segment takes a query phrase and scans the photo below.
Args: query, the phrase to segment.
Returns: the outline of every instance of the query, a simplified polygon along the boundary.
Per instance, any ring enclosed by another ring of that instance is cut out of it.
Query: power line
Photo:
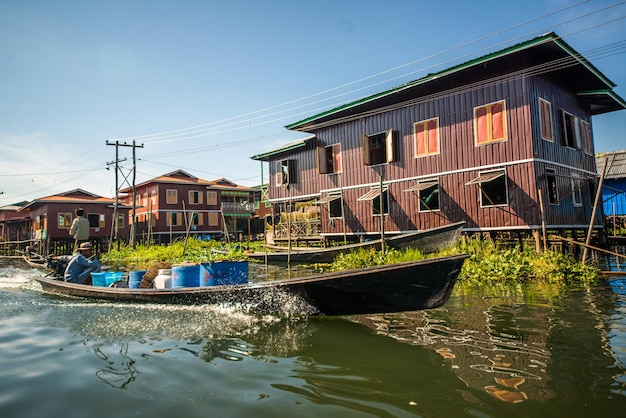
[[[242,129],[287,119],[294,116],[290,115],[251,125],[248,122],[286,113],[298,109],[331,100],[396,80],[435,67],[476,54],[477,50],[434,65],[407,73],[373,84],[343,93],[298,106],[240,121],[237,120],[279,108],[351,86],[409,66],[479,42],[545,18],[577,7],[588,1],[583,1],[506,28],[485,36],[449,49],[367,77],[310,95],[281,104],[214,122],[198,125],[192,127],[141,136],[136,138],[145,138],[156,143],[186,140],[201,137],[217,135]],[[561,22],[513,39],[505,41],[483,48],[479,52],[518,40],[524,37],[585,18],[621,5],[626,2],[622,1]],[[313,110],[309,110],[296,115],[332,108],[341,104],[334,104]],[[224,130],[224,128],[236,126],[230,129]],[[213,128],[198,129],[208,126]],[[245,123],[247,126],[238,126]]]

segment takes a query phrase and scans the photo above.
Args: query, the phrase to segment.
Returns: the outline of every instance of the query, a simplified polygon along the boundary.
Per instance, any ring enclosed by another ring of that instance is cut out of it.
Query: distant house
[[[602,187],[602,206],[609,226],[626,227],[626,150],[609,152],[596,155],[596,162],[598,170],[598,175],[602,176],[602,170],[606,165]]]
[[[231,235],[248,234],[250,221],[254,212],[254,203],[255,189],[238,185],[224,178],[210,181],[198,178],[182,170],[174,171],[154,178],[135,186],[135,222],[137,239],[160,243],[168,243],[175,239],[189,235],[202,239],[222,237],[226,230]],[[133,191],[131,187],[119,190],[126,195],[121,200],[128,206],[133,206]],[[128,222],[132,222],[132,210],[129,214]]]
[[[308,203],[318,208],[321,235],[327,239],[344,236],[353,239],[425,229],[457,221],[466,221],[466,233],[484,233],[533,234],[537,240],[543,227],[554,232],[585,230],[590,223],[598,177],[596,167],[592,129],[592,116],[626,108],[626,102],[613,91],[615,84],[553,32],[527,41],[288,125],[288,129],[310,134],[305,138],[251,158],[268,163],[270,176],[269,198],[276,212],[297,211]],[[594,229],[602,228],[602,217],[599,211],[593,221]]]
[[[28,213],[30,218],[30,238],[41,254],[53,253],[58,254],[64,254],[71,253],[73,240],[69,233],[70,226],[75,216],[75,209],[83,208],[85,218],[90,222],[90,239],[96,246],[103,248],[111,237],[114,213],[115,200],[97,195],[80,189],[76,189],[66,192],[36,199],[19,208],[18,213]],[[128,235],[128,225],[124,222],[128,209],[121,206],[118,209],[121,234]]]
[[[13,255],[14,250],[22,248],[29,243],[30,237],[30,219],[28,210],[18,213],[19,210],[29,202],[25,201],[0,207],[0,243],[7,244],[2,246],[2,254],[7,255]]]

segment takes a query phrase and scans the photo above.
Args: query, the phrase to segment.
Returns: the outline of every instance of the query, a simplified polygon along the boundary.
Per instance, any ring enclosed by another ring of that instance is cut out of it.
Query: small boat
[[[296,263],[330,263],[340,254],[359,249],[381,248],[381,240],[373,240],[365,242],[331,247],[317,248],[304,248],[293,247],[289,249],[278,250],[276,246],[273,247],[274,251],[264,251],[245,253],[250,258],[265,261],[269,263],[285,263],[289,261]],[[415,248],[427,254],[446,248],[452,245],[458,240],[466,221],[462,221],[439,227],[413,232],[390,236],[385,239],[385,244],[390,247],[401,250],[409,248]],[[227,253],[217,250],[211,250],[218,253]]]
[[[45,292],[59,295],[129,302],[192,304],[198,305],[235,303],[248,305],[251,312],[268,313],[284,313],[286,294],[306,303],[302,309],[302,314],[309,314],[312,306],[317,315],[346,315],[410,311],[436,308],[447,302],[467,255],[467,253],[450,256],[315,275],[290,279],[232,285],[155,289],[143,289],[95,286],[71,283],[46,277],[36,277]]]
[[[23,257],[24,261],[31,267],[43,269],[48,269],[45,258],[38,256],[31,256],[24,254]]]

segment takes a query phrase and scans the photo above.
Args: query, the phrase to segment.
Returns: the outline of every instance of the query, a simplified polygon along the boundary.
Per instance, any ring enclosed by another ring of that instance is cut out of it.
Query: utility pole
[[[135,184],[136,176],[136,157],[135,148],[144,148],[144,144],[136,145],[135,140],[133,140],[132,144],[122,143],[118,141],[112,142],[106,141],[106,145],[116,146],[116,156],[115,163],[116,189],[114,213],[115,234],[118,244],[118,251],[120,245],[118,233],[118,199],[119,193],[118,172],[119,168],[118,163],[127,159],[119,160],[119,147],[132,147],[132,156],[133,160],[132,171],[133,176],[132,179],[132,185],[128,185],[132,187],[133,194],[132,201],[133,202],[131,223],[130,226],[130,233],[129,244],[135,249],[135,235],[136,195],[136,188]],[[123,180],[128,184],[126,175]]]

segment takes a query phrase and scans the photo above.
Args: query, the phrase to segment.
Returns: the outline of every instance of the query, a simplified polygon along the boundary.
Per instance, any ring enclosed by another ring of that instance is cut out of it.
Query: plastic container
[[[194,287],[198,287],[200,285],[199,280],[200,266],[197,264],[182,264],[180,265],[174,265],[171,270],[172,280],[172,288]]]
[[[153,281],[153,287],[159,289],[171,288],[172,278],[172,273],[171,269],[159,269],[157,275]]]
[[[229,261],[215,261],[217,262],[205,263],[200,264],[200,286],[232,285],[248,283],[248,262],[246,261],[235,262]]]
[[[106,287],[110,286],[117,281],[122,280],[123,276],[123,272],[92,272],[91,274],[92,280],[92,284],[95,286]]]
[[[123,279],[123,272],[105,272],[105,287],[109,287],[114,283]]]
[[[92,281],[92,285],[95,286],[105,287],[105,273],[103,272],[93,272],[91,273]]]
[[[141,281],[143,276],[147,271],[148,270],[134,270],[129,273],[129,288],[140,288]]]

